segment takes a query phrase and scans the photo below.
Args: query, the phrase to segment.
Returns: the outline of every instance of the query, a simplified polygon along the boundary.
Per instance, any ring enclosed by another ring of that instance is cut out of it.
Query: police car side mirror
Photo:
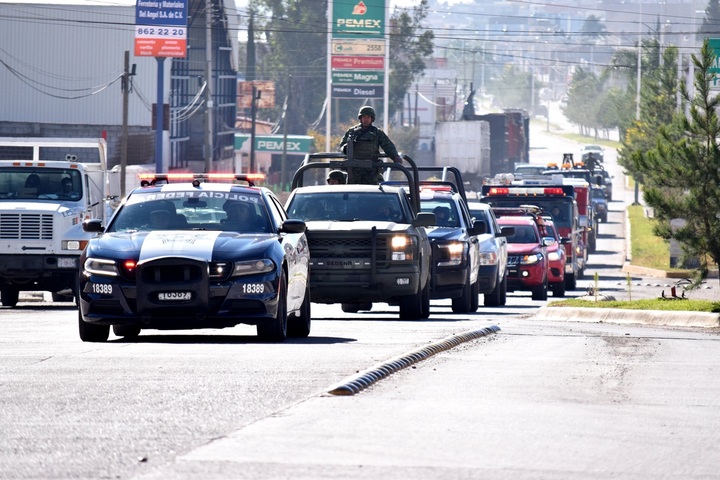
[[[83,221],[82,226],[83,231],[90,233],[102,233],[104,230],[101,219],[88,219]]]
[[[412,225],[416,227],[429,227],[437,225],[437,221],[435,213],[425,212],[419,212],[414,220],[413,219]]]
[[[279,230],[280,233],[288,233],[292,234],[303,233],[306,231],[306,225],[305,221],[297,219],[286,219]]]

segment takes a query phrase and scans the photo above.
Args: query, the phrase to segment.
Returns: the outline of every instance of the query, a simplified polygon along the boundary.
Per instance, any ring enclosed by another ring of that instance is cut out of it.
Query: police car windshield
[[[176,191],[168,192],[135,192],[129,197],[127,202],[115,215],[107,231],[181,230],[218,230],[242,233],[270,233],[270,225],[267,212],[259,194],[251,194],[228,192],[212,192],[200,190]]]

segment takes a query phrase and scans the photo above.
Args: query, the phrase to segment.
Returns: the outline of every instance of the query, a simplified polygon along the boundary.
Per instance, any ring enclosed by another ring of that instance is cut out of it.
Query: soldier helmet
[[[342,183],[346,183],[346,175],[343,171],[339,170],[334,170],[330,172],[329,173],[327,179],[328,180],[334,179]]]
[[[364,115],[369,115],[372,119],[374,122],[375,118],[375,113],[374,109],[370,106],[364,106],[362,107],[361,107],[358,114],[358,118],[359,118]]]

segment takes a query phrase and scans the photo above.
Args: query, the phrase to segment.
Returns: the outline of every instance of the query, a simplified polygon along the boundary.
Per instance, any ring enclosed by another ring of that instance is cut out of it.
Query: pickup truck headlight
[[[467,244],[463,242],[450,242],[437,245],[440,253],[440,258],[436,264],[441,267],[448,266],[454,266],[461,265],[464,257],[467,251]]]
[[[543,255],[540,253],[534,253],[536,254],[532,254],[524,255],[521,259],[520,263],[523,265],[533,265],[538,263],[543,260]]]
[[[495,265],[498,263],[498,259],[497,252],[481,252],[479,256],[479,265]]]
[[[548,252],[548,259],[551,261],[559,261],[561,257],[559,251]]]
[[[409,261],[414,259],[415,255],[415,247],[416,243],[415,238],[407,235],[398,235],[392,237],[390,241],[391,257],[392,261]]]

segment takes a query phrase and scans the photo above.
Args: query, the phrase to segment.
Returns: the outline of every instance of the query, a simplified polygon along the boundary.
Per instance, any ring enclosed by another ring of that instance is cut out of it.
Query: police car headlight
[[[275,268],[275,265],[273,261],[269,259],[259,259],[255,260],[234,262],[233,276],[241,276],[254,275],[272,272]]]
[[[437,263],[438,266],[456,266],[461,264],[466,251],[467,251],[467,244],[460,242],[451,242],[438,245],[440,257],[439,261]]]
[[[551,261],[559,261],[561,258],[560,254],[558,251],[555,251],[548,253],[548,259]]]
[[[96,275],[101,276],[115,277],[119,275],[119,271],[117,267],[117,262],[113,260],[96,258],[87,258],[83,266],[85,272]]]
[[[533,265],[538,263],[543,259],[543,255],[539,253],[535,253],[537,254],[532,254],[526,255],[522,257],[520,263],[524,265]]]
[[[390,240],[391,259],[394,261],[406,261],[414,259],[415,245],[416,243],[414,237],[406,235],[395,235]]]

